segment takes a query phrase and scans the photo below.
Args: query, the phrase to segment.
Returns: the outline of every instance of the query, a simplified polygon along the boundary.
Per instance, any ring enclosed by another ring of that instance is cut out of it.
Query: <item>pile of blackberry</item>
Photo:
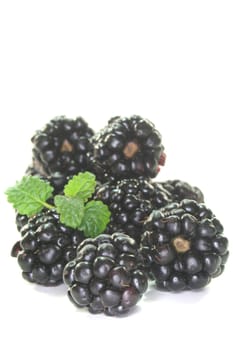
[[[31,138],[33,144],[31,164],[25,174],[41,177],[52,185],[56,194],[60,194],[68,180],[82,171],[89,171],[95,174],[98,184],[92,199],[103,201],[111,210],[111,220],[103,233],[95,238],[85,238],[82,232],[67,227],[60,222],[58,214],[47,209],[30,218],[24,215],[16,214],[16,224],[22,238],[13,246],[11,254],[16,257],[22,271],[22,275],[27,281],[47,286],[54,286],[64,282],[68,288],[68,297],[78,307],[85,307],[93,314],[102,313],[112,316],[127,313],[141,298],[148,286],[148,279],[155,281],[156,288],[174,292],[201,288],[207,285],[211,279],[222,274],[228,255],[228,240],[223,234],[223,227],[212,211],[205,206],[203,193],[199,188],[181,180],[157,181],[157,176],[166,159],[161,135],[152,122],[137,115],[129,117],[115,117],[110,119],[105,127],[95,134],[83,118],[70,119],[63,116],[52,119]]]

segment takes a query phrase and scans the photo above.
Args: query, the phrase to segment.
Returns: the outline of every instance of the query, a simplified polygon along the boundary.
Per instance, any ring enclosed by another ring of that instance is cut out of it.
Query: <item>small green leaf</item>
[[[100,201],[96,201],[92,200],[86,204],[84,211],[84,214],[80,229],[83,230],[86,237],[95,237],[97,236],[104,231],[110,219],[111,214],[107,206]]]
[[[49,183],[43,180],[36,176],[24,176],[20,182],[17,182],[15,186],[7,189],[5,193],[6,193],[8,201],[13,204],[13,206],[20,214],[24,215],[31,216],[41,211],[44,206],[48,208],[54,208],[45,201],[52,196],[53,188]]]
[[[55,196],[54,201],[56,206],[56,210],[60,215],[60,221],[64,224],[72,228],[79,228],[80,225],[82,221],[84,214],[84,204],[83,200],[77,197],[73,197],[71,198],[60,195],[56,195],[58,196]]]
[[[93,193],[95,189],[96,184],[95,175],[89,172],[84,172],[74,176],[73,177],[64,188],[64,194],[69,197],[72,197],[77,196],[85,201],[89,198],[90,198]]]

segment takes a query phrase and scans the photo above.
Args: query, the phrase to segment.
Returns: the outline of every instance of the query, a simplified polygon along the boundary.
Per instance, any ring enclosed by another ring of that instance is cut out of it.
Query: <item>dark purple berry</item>
[[[76,256],[76,252],[77,246],[81,243],[85,236],[80,231],[69,228],[60,223],[58,214],[47,210],[36,215],[29,219],[27,224],[22,227],[21,231],[22,239],[13,246],[12,255],[17,257],[18,262],[22,270],[22,274],[25,279],[29,281],[48,286],[52,286],[62,283],[63,270],[65,265]],[[75,281],[75,274],[71,273],[67,274],[67,279],[72,282]],[[79,276],[83,281],[88,279],[88,268],[82,276]]]
[[[202,288],[210,282],[211,278],[219,276],[222,273],[229,254],[228,249],[228,240],[223,234],[223,227],[210,210],[204,205],[192,200],[185,199],[179,203],[170,204],[159,210],[153,211],[144,224],[144,232],[142,236],[140,251],[144,259],[144,263],[147,268],[150,279],[155,280],[158,288],[171,291],[180,291],[186,289],[195,289]]]
[[[63,187],[67,181],[67,177],[74,175],[81,171],[89,170],[90,166],[90,160],[92,156],[93,150],[91,139],[94,133],[83,118],[79,117],[75,119],[71,119],[61,116],[50,120],[50,122],[46,124],[44,128],[36,132],[32,138],[33,148],[33,170],[43,176],[49,177],[56,187]]]
[[[142,176],[146,178],[152,178],[156,176],[160,169],[160,165],[164,165],[165,161],[164,147],[161,142],[161,136],[152,122],[135,115],[128,118],[115,117],[109,120],[108,125],[93,137],[94,151],[93,163],[95,171],[103,182],[104,178],[112,177],[115,179],[136,178]],[[101,168],[103,169],[101,173]]]
[[[125,232],[140,244],[143,222],[147,219],[153,208],[161,208],[170,202],[171,198],[168,192],[161,187],[163,186],[152,184],[151,182],[144,179],[124,179],[116,182],[109,182],[102,185],[98,186],[95,196],[95,199],[100,200],[107,204],[111,212],[111,220],[105,232],[111,234],[118,231]]]
[[[77,250],[77,254],[75,259],[71,261],[65,266],[63,274],[64,282],[68,287],[68,295],[72,302],[79,307],[85,307],[92,313],[96,314],[104,312],[107,315],[121,315],[126,313],[138,302],[142,295],[146,291],[148,284],[147,275],[144,270],[142,258],[136,247],[136,242],[130,237],[122,233],[114,233],[112,236],[103,234],[93,239],[88,238],[81,243]],[[87,254],[91,254],[91,259],[86,259]]]

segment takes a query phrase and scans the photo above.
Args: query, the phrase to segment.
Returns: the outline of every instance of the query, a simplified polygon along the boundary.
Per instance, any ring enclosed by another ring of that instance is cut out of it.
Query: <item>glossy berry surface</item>
[[[152,184],[148,181],[144,179],[123,179],[125,180],[120,180],[115,183],[110,182],[99,186],[96,191],[95,198],[102,201],[107,204],[111,213],[111,220],[105,232],[109,234],[119,231],[125,232],[139,243],[141,238],[143,223],[151,212],[153,208],[160,208],[171,202],[171,197],[168,191],[164,190],[162,186],[158,184]]]
[[[202,288],[210,282],[211,278],[219,276],[222,273],[229,254],[228,249],[228,240],[223,234],[223,228],[220,222],[204,204],[200,204],[193,200],[184,200],[179,203],[170,204],[159,211],[153,211],[147,220],[144,225],[144,232],[141,242],[141,252],[145,260],[145,265],[149,268],[150,277],[155,280],[158,288],[173,291],[178,291],[186,289],[195,289]]]
[[[159,166],[164,165],[165,159],[164,148],[161,142],[161,136],[152,122],[135,115],[134,116],[127,118],[116,117],[109,120],[109,122],[107,126],[94,136],[93,140],[94,144],[94,165],[100,169],[102,167],[104,176],[104,174],[108,177],[113,177],[114,179],[135,178],[142,176],[151,178],[156,176],[159,171]]]
[[[18,213],[16,213],[15,224],[16,222],[17,230],[20,231],[21,231],[22,227],[26,225],[28,223],[29,217],[28,219],[27,215],[23,215]]]
[[[142,260],[137,248],[136,242],[127,235],[120,233],[115,233],[111,236],[104,234],[99,235],[96,239],[86,239],[78,246],[76,258],[68,263],[64,269],[63,278],[65,283],[68,287],[68,295],[71,301],[78,307],[86,307],[92,314],[103,313],[112,316],[127,313],[140,299],[142,295],[146,290],[148,284],[146,275],[141,266]]]
[[[191,199],[196,201],[200,203],[204,203],[204,196],[202,192],[198,187],[190,185],[189,183],[179,180],[169,180],[164,182],[160,182],[160,185],[166,190],[170,193],[173,202],[179,202],[183,200],[184,199]]]
[[[57,285],[62,283],[62,275],[65,264],[75,257],[76,249],[79,244],[84,238],[83,234],[77,230],[71,229],[60,223],[58,214],[50,211],[44,211],[34,216],[28,220],[28,223],[21,228],[21,233],[22,237],[21,241],[15,244],[12,250],[12,255],[17,257],[18,263],[22,271],[22,275],[26,280],[47,286]]]
[[[76,174],[81,171],[88,170],[89,155],[88,154],[92,152],[92,148],[90,140],[94,133],[92,129],[88,125],[81,116],[74,119],[70,119],[62,116],[53,119],[41,130],[37,131],[35,135],[32,137],[33,149],[33,167],[41,174],[47,176],[52,176],[56,173],[60,174],[60,176],[64,177]]]

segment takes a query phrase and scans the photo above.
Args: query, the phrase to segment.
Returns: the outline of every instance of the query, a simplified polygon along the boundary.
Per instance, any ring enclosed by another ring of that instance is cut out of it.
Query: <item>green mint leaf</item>
[[[100,201],[96,201],[92,200],[86,204],[84,211],[84,214],[81,226],[78,228],[83,231],[86,237],[95,237],[97,236],[104,231],[110,219],[111,214],[107,206]]]
[[[43,180],[36,176],[24,176],[21,181],[16,183],[16,185],[7,189],[5,193],[6,193],[8,201],[13,204],[13,206],[20,214],[24,215],[31,216],[41,211],[44,206],[48,208],[54,208],[45,201],[52,196],[53,188],[49,183]]]
[[[96,184],[95,175],[89,172],[78,173],[80,174],[73,176],[73,177],[64,188],[64,194],[69,197],[73,197],[77,196],[85,201],[89,198],[90,198],[93,193],[95,189]]]
[[[60,215],[60,221],[67,226],[68,226],[75,229],[75,228],[79,228],[80,225],[82,221],[84,214],[84,204],[83,200],[77,197],[73,197],[71,198],[60,195],[56,195],[54,199],[56,210]]]

